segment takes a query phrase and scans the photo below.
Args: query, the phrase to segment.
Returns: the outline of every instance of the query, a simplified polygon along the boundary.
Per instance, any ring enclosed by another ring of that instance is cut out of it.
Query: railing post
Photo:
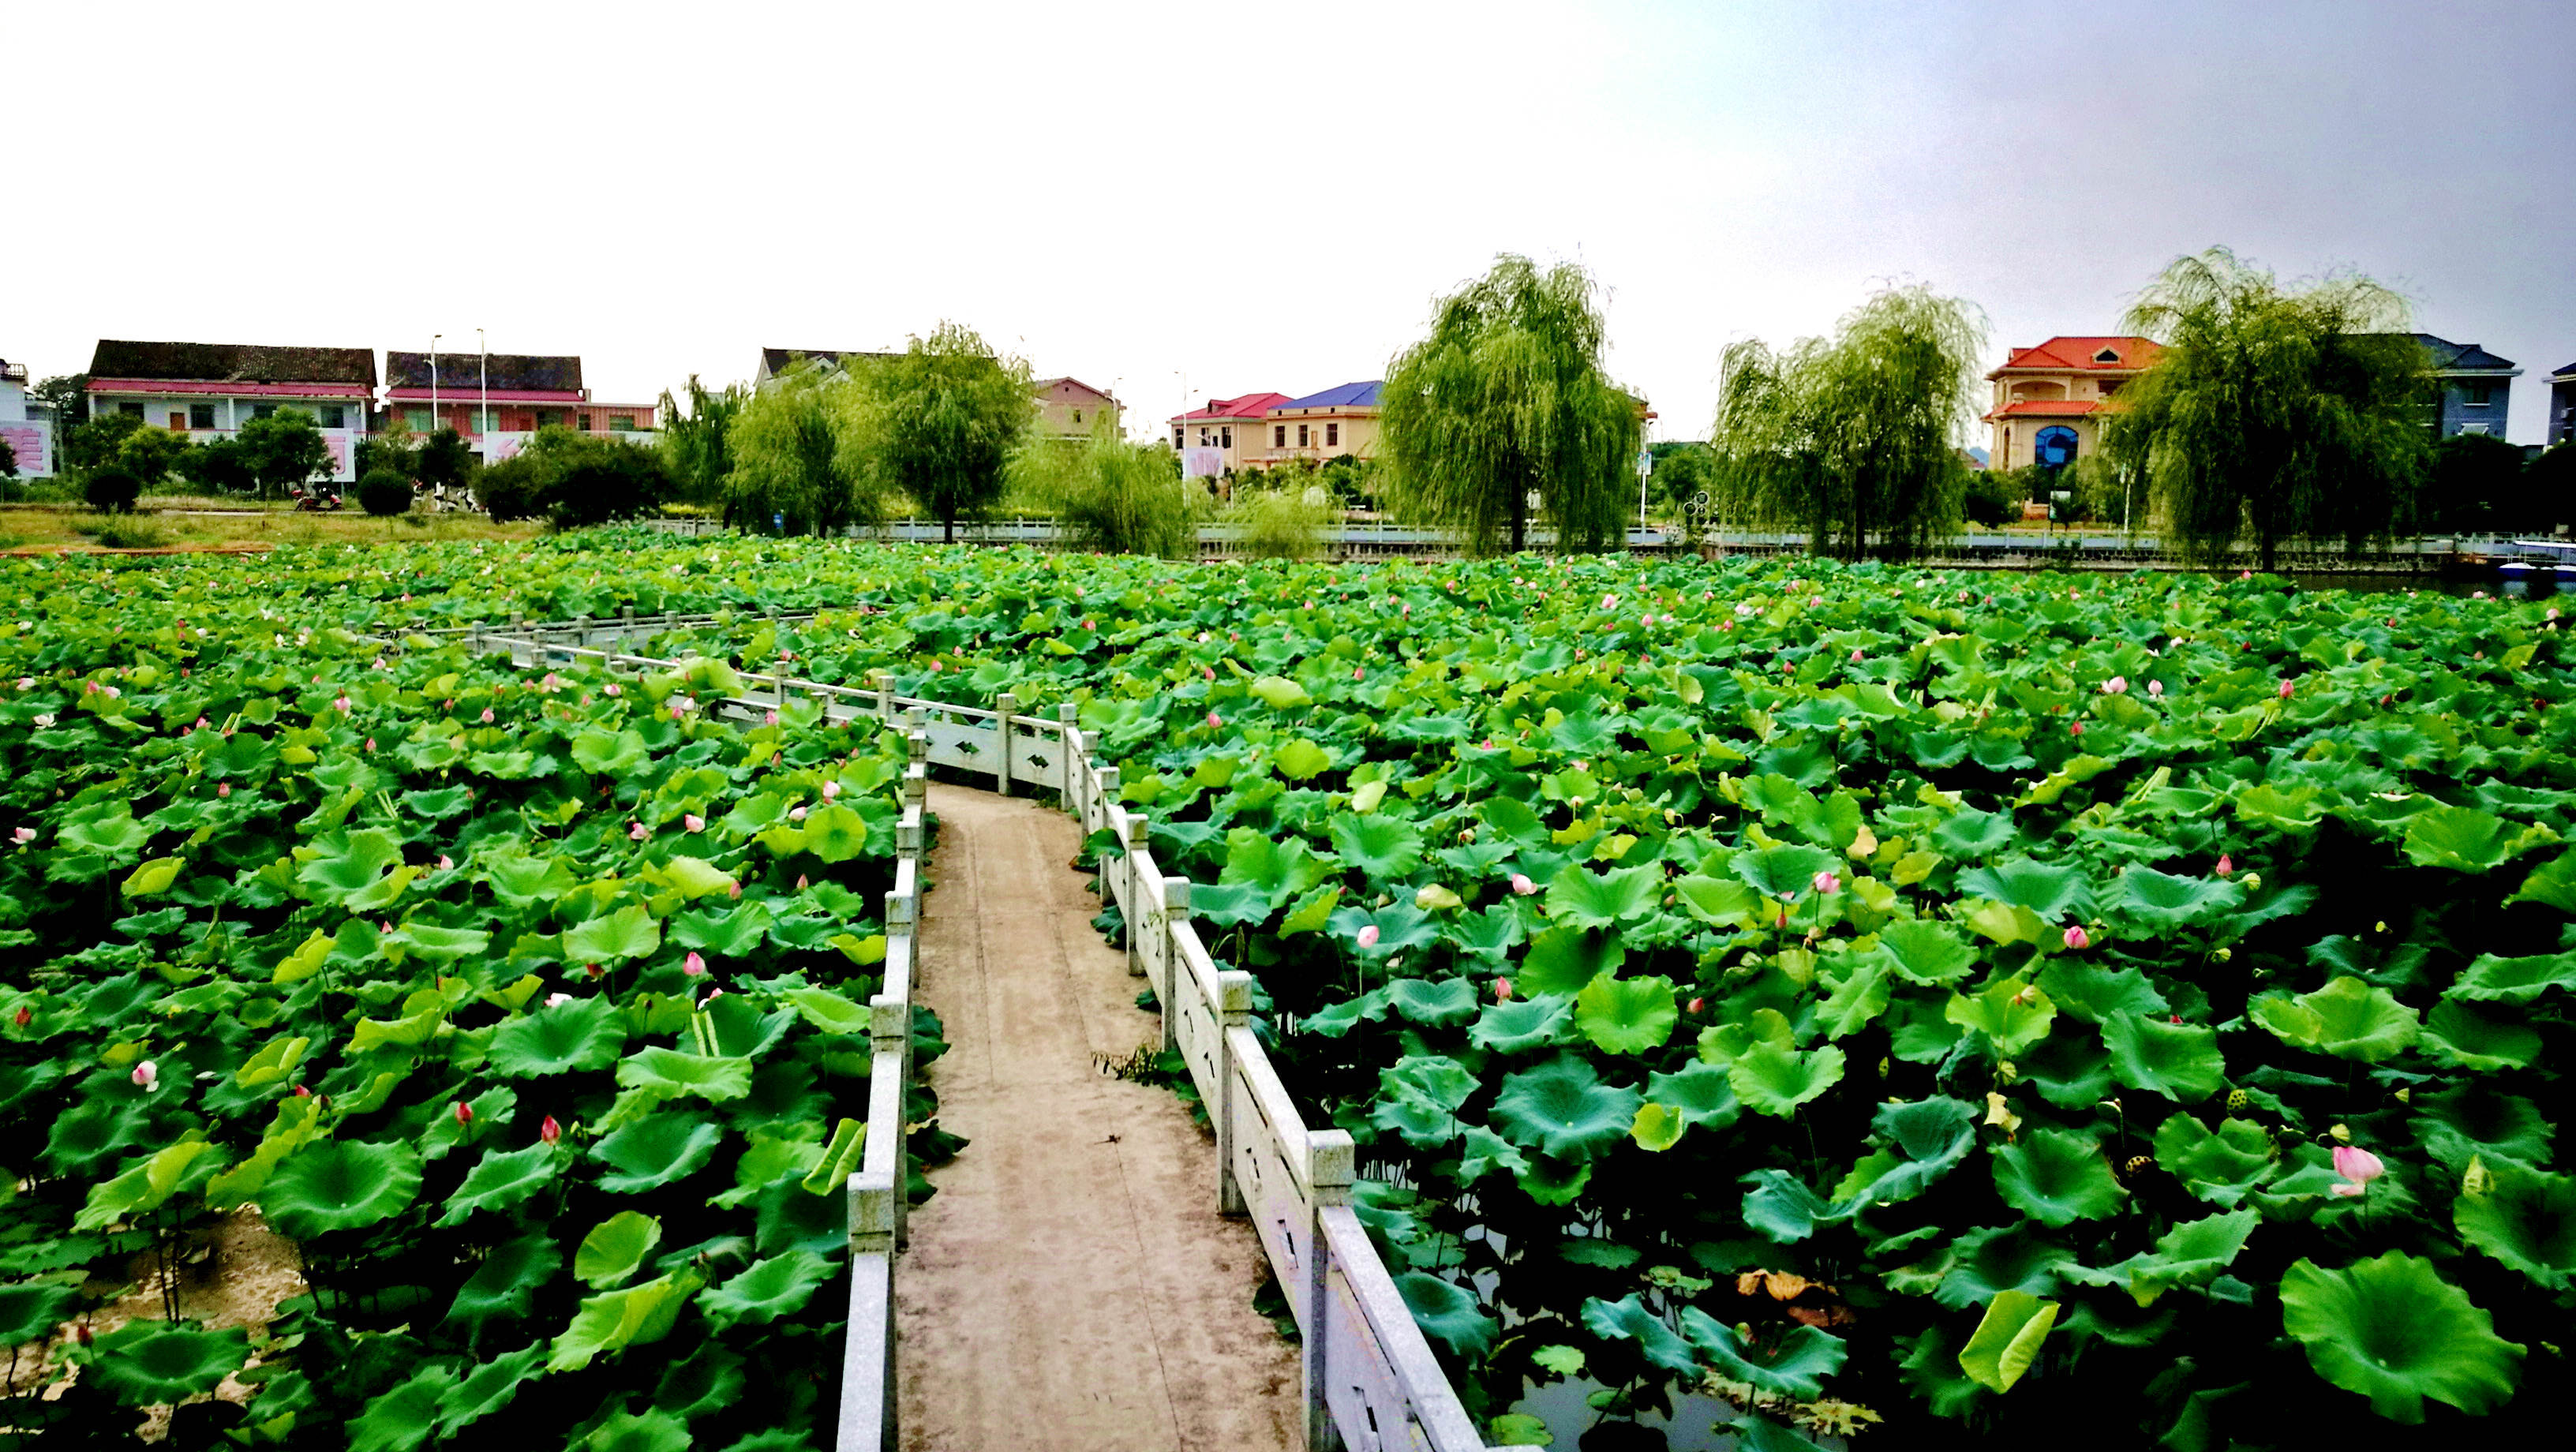
[[[1338,1452],[1344,1445],[1332,1417],[1328,1396],[1331,1372],[1326,1355],[1332,1319],[1328,1303],[1329,1243],[1324,1224],[1324,1210],[1349,1204],[1355,1161],[1353,1141],[1346,1131],[1324,1130],[1308,1133],[1311,1212],[1306,1230],[1308,1251],[1305,1258],[1307,1325],[1302,1347],[1307,1452]]]
[[[996,764],[996,792],[1006,797],[1012,795],[1015,772],[1013,761],[1015,723],[1018,712],[1018,700],[1015,694],[1004,692],[996,697],[998,753],[999,758]]]
[[[1080,816],[1075,787],[1079,766],[1078,759],[1079,751],[1078,707],[1071,702],[1059,704],[1057,715],[1060,726],[1060,745],[1059,749],[1061,780],[1059,784],[1060,800],[1068,811]]]
[[[874,1065],[883,1067],[890,1057],[899,1067],[897,1081],[891,1088],[896,1097],[895,1131],[899,1138],[893,1150],[892,1242],[898,1249],[908,1241],[908,1172],[907,1147],[900,1140],[908,1115],[911,1033],[909,1000],[880,994],[870,998],[870,1034]]]
[[[1108,826],[1108,809],[1116,800],[1121,787],[1120,772],[1115,766],[1098,768],[1093,774],[1097,786],[1086,792],[1086,811],[1083,825],[1086,835],[1095,828],[1092,818],[1096,816],[1100,827]]]
[[[1238,1140],[1232,1030],[1248,1027],[1251,1005],[1252,976],[1246,971],[1230,970],[1218,973],[1216,1072],[1219,1102],[1209,1108],[1217,1132],[1219,1165],[1217,1189],[1219,1213],[1227,1215],[1243,1215],[1246,1205],[1235,1175]]]
[[[878,695],[879,718],[890,725],[895,715],[891,671],[879,669],[872,672]]]
[[[1179,979],[1188,969],[1179,952],[1174,927],[1191,919],[1191,882],[1185,877],[1171,876],[1160,879],[1153,892],[1157,919],[1153,926],[1155,959],[1160,964],[1160,976],[1150,977],[1161,1011],[1164,1051],[1171,1052],[1178,1047],[1177,1027],[1182,999]],[[1135,840],[1141,842],[1145,833],[1143,819],[1131,819]],[[1216,1006],[1210,1005],[1212,1018]]]

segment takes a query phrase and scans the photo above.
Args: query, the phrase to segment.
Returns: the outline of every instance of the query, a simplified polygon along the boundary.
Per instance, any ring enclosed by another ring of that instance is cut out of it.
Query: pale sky
[[[2518,362],[2509,437],[2540,440],[2550,371],[2576,361],[2576,23],[2568,4],[1999,3],[1060,5],[783,4],[45,5],[19,0],[0,14],[0,66],[15,136],[0,256],[0,355],[43,375],[84,370],[98,337],[422,349],[441,331],[450,350],[580,354],[597,399],[647,402],[694,371],[712,383],[749,377],[761,346],[878,349],[955,318],[1035,367],[1117,390],[1144,435],[1185,401],[1378,377],[1444,293],[1506,251],[1583,261],[1610,291],[1611,371],[1659,409],[1658,438],[1703,437],[1728,341],[1819,333],[1883,279],[1922,281],[1985,309],[1991,359],[2056,333],[2110,332],[2131,295],[2171,256],[2220,242],[2291,277],[2356,267],[2406,292],[2422,328]]]

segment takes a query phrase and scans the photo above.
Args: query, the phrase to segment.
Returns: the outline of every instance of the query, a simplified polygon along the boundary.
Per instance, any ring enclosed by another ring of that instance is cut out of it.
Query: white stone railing
[[[1096,735],[1079,729],[1070,704],[1055,719],[1023,714],[1007,693],[989,710],[896,695],[881,675],[877,687],[851,687],[772,675],[748,676],[744,696],[699,700],[709,719],[754,723],[801,696],[838,722],[873,717],[907,733],[913,760],[905,772],[894,891],[887,895],[884,988],[871,999],[873,1052],[866,1141],[848,1188],[852,1286],[835,1452],[891,1452],[898,1442],[894,1281],[905,1236],[904,1098],[911,1081],[911,992],[924,973],[918,946],[926,775],[931,766],[991,777],[997,793],[1051,793],[1087,834],[1106,830],[1123,849],[1099,862],[1102,896],[1122,910],[1132,970],[1148,979],[1161,1013],[1165,1048],[1179,1052],[1217,1134],[1214,1200],[1220,1213],[1249,1217],[1301,1331],[1307,1447],[1375,1452],[1487,1452],[1483,1442],[1350,1205],[1356,1159],[1346,1131],[1308,1128],[1249,1022],[1252,976],[1216,967],[1190,918],[1188,878],[1162,875],[1147,842],[1147,818],[1119,805],[1120,769],[1098,762]],[[503,653],[524,669],[583,663],[626,674],[684,668],[688,662],[628,654],[609,647],[664,630],[718,622],[715,616],[633,616],[613,620],[451,629],[477,651]]]

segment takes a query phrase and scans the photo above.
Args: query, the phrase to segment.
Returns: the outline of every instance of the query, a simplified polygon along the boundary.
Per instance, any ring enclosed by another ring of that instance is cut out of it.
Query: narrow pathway
[[[944,1125],[973,1143],[953,1164],[931,1173],[940,1193],[913,1215],[896,1279],[902,1443],[913,1452],[972,1452],[1041,1445],[1053,1452],[1288,1452],[1302,1443],[1298,1356],[1250,1306],[1264,1267],[1252,1229],[1216,1214],[1214,1144],[1170,1093],[1103,1075],[1093,1055],[1125,1056],[1159,1038],[1158,1018],[1133,1006],[1141,983],[1089,925],[1100,904],[1068,864],[1081,845],[1076,825],[1061,813],[1024,801],[934,783],[928,802],[937,819],[915,997],[938,1011],[952,1049],[929,1068]]]

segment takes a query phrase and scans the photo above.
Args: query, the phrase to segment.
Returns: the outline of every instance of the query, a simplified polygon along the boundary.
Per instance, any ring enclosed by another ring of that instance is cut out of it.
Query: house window
[[[2465,386],[2466,406],[2473,407],[2488,407],[2491,403],[2492,385],[2485,382],[2474,382]]]
[[[341,405],[323,405],[318,408],[318,421],[321,427],[332,429],[346,428],[346,408]]]
[[[1072,422],[1078,425],[1082,422],[1082,411],[1078,408],[1072,409]]]
[[[612,431],[625,432],[631,432],[635,430],[636,424],[634,416],[630,414],[617,414],[610,416],[610,426]]]
[[[2462,434],[2479,435],[2483,436],[2490,433],[2491,425],[2484,423],[2464,424],[2461,430]]]
[[[278,411],[278,405],[272,404],[256,404],[253,409],[254,418],[266,418],[273,417]]]
[[[1338,447],[1338,422],[1328,422],[1325,426],[1326,435],[1325,442],[1327,447]]]
[[[197,430],[215,430],[215,407],[211,404],[195,404],[190,407],[190,428]]]
[[[2120,361],[2116,350],[2106,347],[2094,355],[2093,362],[2115,364]]]
[[[1220,431],[1220,446],[1226,449],[1233,449],[1233,443],[1230,426],[1221,426]]]
[[[1309,446],[1310,439],[1309,434],[1309,425],[1302,423],[1297,426],[1297,444],[1299,448],[1304,448]]]
[[[408,408],[404,410],[405,427],[411,432],[424,434],[432,431],[433,422],[430,410],[423,408]]]
[[[1284,448],[1286,444],[1286,425],[1274,425],[1274,448]]]
[[[138,402],[126,402],[119,405],[119,413],[141,419],[145,414],[144,406]]]
[[[1186,430],[1176,427],[1174,434],[1174,449],[1179,450],[1186,446]]]
[[[2100,396],[2106,398],[2110,397],[2121,387],[2124,380],[2114,379],[2101,380],[2098,386]]]

